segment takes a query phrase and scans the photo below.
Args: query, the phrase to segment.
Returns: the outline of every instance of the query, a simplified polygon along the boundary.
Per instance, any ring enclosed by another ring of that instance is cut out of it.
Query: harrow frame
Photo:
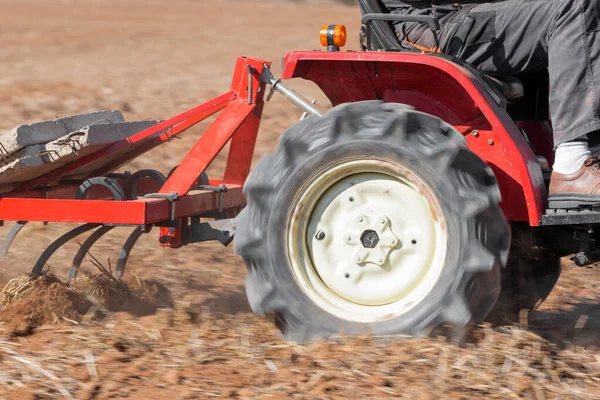
[[[49,246],[35,265],[33,273],[41,273],[47,258],[66,241],[87,231],[96,229],[75,257],[68,278],[74,278],[87,249],[97,240],[115,226],[136,226],[124,245],[119,258],[118,275],[122,275],[129,252],[143,232],[147,233],[155,226],[160,227],[159,241],[161,246],[177,248],[190,243],[207,240],[219,240],[226,245],[229,241],[214,233],[209,225],[199,228],[201,217],[216,219],[232,219],[246,206],[242,186],[249,174],[264,103],[265,82],[261,80],[262,72],[270,66],[269,62],[257,59],[239,57],[236,62],[230,91],[220,96],[102,149],[18,186],[11,191],[0,195],[0,221],[18,221],[0,249],[5,256],[11,242],[25,224],[33,221],[83,224],[64,235]],[[76,194],[80,184],[89,178],[108,174],[154,148],[171,140],[178,135],[218,112],[220,113],[198,140],[158,192],[149,194],[136,200],[121,200],[107,199],[98,192],[91,191],[85,200],[77,199]],[[209,185],[194,187],[196,180],[230,141],[230,148],[222,179],[209,179]],[[94,170],[77,182],[60,182],[61,177],[84,168]],[[93,168],[96,162],[102,167]],[[217,232],[230,232],[226,229]]]

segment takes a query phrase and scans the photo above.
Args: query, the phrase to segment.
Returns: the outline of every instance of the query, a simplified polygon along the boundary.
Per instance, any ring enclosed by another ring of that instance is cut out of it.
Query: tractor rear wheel
[[[334,334],[425,335],[438,325],[447,324],[454,328],[465,328],[483,320],[497,300],[501,285],[500,271],[508,255],[510,238],[508,226],[499,207],[500,195],[495,177],[487,165],[466,147],[465,140],[454,128],[433,116],[415,111],[405,105],[367,101],[338,106],[321,118],[312,116],[291,127],[282,137],[276,151],[261,160],[248,178],[244,188],[249,204],[240,215],[234,249],[245,261],[249,271],[246,282],[246,290],[251,307],[258,314],[274,313],[277,324],[286,339],[301,342]]]

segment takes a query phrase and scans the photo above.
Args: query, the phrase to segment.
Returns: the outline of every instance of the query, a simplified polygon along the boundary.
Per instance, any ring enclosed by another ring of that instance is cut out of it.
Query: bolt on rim
[[[405,166],[382,160],[349,159],[330,166],[314,176],[304,187],[296,198],[288,216],[287,229],[287,254],[294,277],[303,291],[317,306],[342,319],[360,322],[375,322],[394,318],[407,312],[424,299],[438,280],[444,265],[447,244],[446,225],[440,206],[428,186]]]

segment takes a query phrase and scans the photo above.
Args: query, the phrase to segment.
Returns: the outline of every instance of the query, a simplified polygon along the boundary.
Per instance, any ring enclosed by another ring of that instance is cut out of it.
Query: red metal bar
[[[73,200],[9,198],[0,198],[0,220],[21,220],[47,222],[120,224],[127,225],[143,225],[156,223],[169,220],[171,216],[171,202],[161,199],[146,199],[134,201]],[[219,205],[219,194],[208,191],[193,191],[176,203],[176,218],[202,214],[217,210]],[[245,200],[240,187],[235,187],[222,194],[222,203],[223,209],[231,209],[245,205]]]
[[[256,71],[252,75],[253,91],[252,95],[256,106],[254,110],[244,122],[236,131],[232,137],[227,161],[223,181],[227,184],[243,185],[250,171],[258,132],[264,106],[264,100],[263,100],[266,84],[259,80],[265,65],[270,68],[270,63],[257,60],[251,60],[250,64]],[[235,81],[232,86],[234,89]]]
[[[254,104],[251,105],[246,102],[235,101],[227,105],[227,106],[197,142],[164,185],[159,193],[170,193],[175,192],[181,195],[185,195],[194,184],[198,176],[210,164],[225,145],[229,141],[233,134],[255,108]]]
[[[197,115],[191,117],[177,125],[177,127],[166,131],[157,136],[148,139],[134,149],[125,154],[126,155],[111,163],[99,170],[95,171],[95,176],[100,176],[111,172],[130,162],[136,158],[153,149],[163,143],[172,140],[174,137],[207,118],[213,115],[217,112],[225,108],[230,101],[218,103],[215,107]]]
[[[73,200],[6,198],[0,198],[0,220],[19,220],[53,222],[108,223],[141,225],[145,223],[146,217],[146,203],[142,201],[114,201],[92,200]],[[156,219],[155,215],[150,219]]]
[[[219,210],[219,196],[222,196],[222,206],[224,211],[242,207],[247,203],[241,187],[228,188],[227,192],[219,193],[204,191],[192,191],[175,203],[176,218],[183,218],[188,216],[199,215]],[[153,223],[164,221],[170,219],[171,204],[167,202],[161,204],[152,202],[148,204],[146,222]],[[168,218],[164,218],[167,214]],[[158,215],[160,219],[156,219]]]
[[[263,100],[265,84],[260,82],[260,77],[265,66],[271,64],[262,60],[239,58],[234,71],[231,87],[232,91],[239,94],[239,100],[230,104],[221,114],[194,146],[162,188],[160,193],[167,193],[176,192],[180,195],[187,193],[198,177],[214,159],[228,141],[232,140],[226,168],[224,180],[225,184],[242,185],[248,175],[264,104]]]
[[[0,197],[0,220],[16,220],[79,223],[83,222],[130,225],[148,225],[171,220],[173,207],[175,205],[175,219],[185,223],[190,216],[206,214],[219,210],[234,216],[246,203],[241,187],[249,169],[263,106],[264,85],[259,80],[265,62],[260,60],[238,58],[230,92],[123,140],[20,186],[14,191]],[[36,189],[86,166],[90,170],[91,164],[106,157],[120,158],[109,165],[94,171],[95,175],[112,170],[164,142],[220,110],[221,114],[199,139],[176,171],[162,188],[161,193],[177,192],[181,197],[175,204],[165,199],[142,199],[135,201],[118,201],[102,200],[95,196],[88,200],[67,200],[56,198],[73,196],[77,186],[72,184],[60,185],[51,189]],[[226,184],[228,192],[198,191],[188,192],[197,177],[233,137],[233,153],[230,157],[226,174],[231,181],[211,181]],[[167,228],[169,235],[176,237],[180,232],[180,228],[172,232]]]
[[[255,108],[244,122],[236,131],[232,137],[226,166],[223,181],[227,184],[243,185],[249,174],[254,153],[255,146],[264,104],[262,97],[257,103]],[[264,84],[262,89],[264,92]]]
[[[205,133],[188,154],[162,188],[161,193],[177,192],[179,195],[187,193],[198,177],[213,160],[230,139],[232,141],[225,174],[232,181],[224,180],[226,185],[242,185],[249,171],[263,107],[263,100],[265,84],[261,83],[260,79],[264,66],[270,63],[259,60],[240,58],[236,65],[231,87],[233,91],[239,94],[239,100],[229,105]],[[180,246],[181,228],[161,228],[160,233],[162,239],[163,246],[176,247]],[[179,224],[183,227],[188,222],[186,218],[181,218]],[[239,167],[235,175],[231,171]]]
[[[196,123],[204,119],[213,114],[230,102],[236,99],[237,95],[231,91],[204,104],[194,108],[138,133],[105,148],[48,173],[40,177],[26,183],[16,188],[13,192],[24,192],[52,182],[61,176],[67,174],[93,162],[123,149],[129,148],[133,144],[140,142],[166,129],[171,128],[168,136],[173,136],[190,127],[185,124],[180,129],[179,125],[173,126],[183,122],[190,118],[196,118]],[[201,115],[204,118],[198,119]]]
[[[123,157],[99,170],[95,171],[95,176],[101,176],[117,169],[121,166],[133,160],[146,152],[171,139],[189,128],[205,119],[226,107],[229,101],[215,102],[214,107],[210,108],[203,112],[191,117],[177,125],[176,129],[171,129],[162,133],[158,136],[150,138],[140,145],[127,153]],[[25,192],[10,192],[1,195],[4,197],[19,197],[36,198],[59,199],[73,199],[80,185],[67,184],[55,187],[50,190],[45,189],[35,190],[29,190]]]

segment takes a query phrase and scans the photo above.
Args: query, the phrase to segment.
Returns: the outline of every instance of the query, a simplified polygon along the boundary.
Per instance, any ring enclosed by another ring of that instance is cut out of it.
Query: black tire
[[[498,302],[497,311],[508,314],[509,318],[523,309],[534,310],[546,299],[556,284],[561,274],[561,255],[551,250],[536,246],[535,230],[526,223],[514,222],[511,225],[511,247],[510,256],[502,275],[502,292]]]
[[[108,177],[95,177],[88,179],[81,184],[76,194],[76,199],[81,200],[85,200],[89,191],[95,186],[101,186],[106,188],[110,191],[113,196],[113,199],[119,201],[125,200],[126,198],[125,194],[121,186],[117,181],[118,180]]]
[[[126,187],[125,191],[128,199],[131,200],[138,200],[137,191],[137,186],[142,179],[149,178],[153,180],[158,184],[159,188],[163,186],[167,179],[164,174],[159,171],[151,169],[147,169],[138,171],[133,174],[128,178]]]
[[[311,116],[293,126],[283,135],[275,152],[264,157],[251,173],[244,187],[249,203],[240,215],[235,240],[235,251],[244,259],[249,271],[246,281],[246,290],[250,305],[258,315],[273,313],[278,326],[287,340],[302,342],[339,333],[387,335],[398,334],[425,336],[435,327],[441,325],[463,328],[482,321],[492,308],[500,291],[500,271],[508,256],[510,238],[508,226],[499,207],[500,194],[496,179],[489,167],[467,148],[464,138],[454,128],[433,116],[415,111],[405,105],[368,101],[338,106],[322,117]],[[447,236],[446,257],[441,275],[425,298],[404,314],[370,323],[342,319],[317,306],[299,286],[291,270],[286,250],[288,214],[297,195],[311,178],[333,164],[349,158],[379,159],[406,166],[432,190],[446,220]]]

